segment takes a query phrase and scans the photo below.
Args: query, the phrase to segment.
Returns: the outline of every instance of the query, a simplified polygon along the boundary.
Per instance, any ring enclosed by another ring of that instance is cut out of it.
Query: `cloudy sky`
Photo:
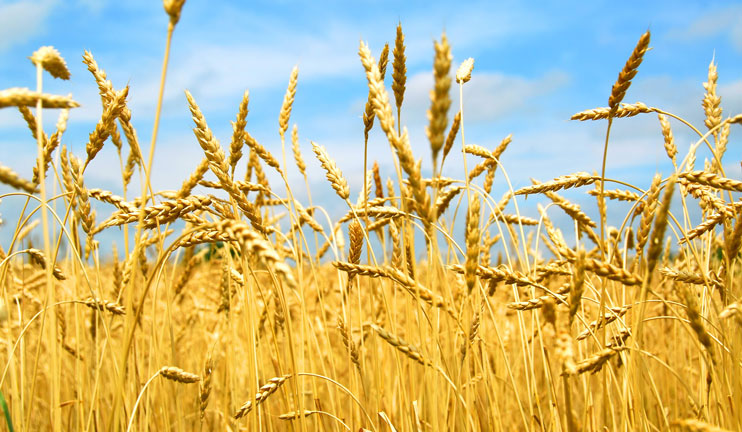
[[[705,1],[671,2],[583,2],[543,1],[536,9],[524,2],[332,1],[328,2],[254,1],[249,2],[188,0],[174,35],[161,127],[154,160],[154,189],[176,189],[204,155],[194,136],[184,90],[191,90],[217,137],[226,145],[243,91],[251,91],[247,130],[275,154],[280,155],[278,115],[292,66],[299,65],[299,83],[291,121],[298,124],[302,149],[308,161],[312,193],[327,209],[341,208],[311,152],[310,139],[325,146],[349,179],[353,197],[361,188],[363,133],[361,117],[367,94],[365,74],[357,54],[360,39],[368,42],[376,57],[386,41],[393,44],[398,21],[406,34],[408,82],[402,118],[410,132],[415,156],[423,159],[423,169],[430,173],[429,147],[424,131],[432,81],[433,44],[444,30],[452,46],[455,67],[468,56],[475,59],[473,78],[464,88],[466,142],[492,148],[510,132],[514,141],[501,159],[516,188],[530,183],[530,176],[543,180],[572,172],[600,170],[606,122],[583,123],[568,121],[571,113],[606,105],[611,86],[643,31],[652,31],[651,47],[624,102],[640,101],[676,113],[703,129],[702,89],[712,57],[718,64],[719,88],[725,115],[742,113],[742,6],[733,2]],[[45,91],[72,95],[83,106],[73,111],[63,143],[82,156],[87,138],[102,110],[95,82],[81,61],[84,50],[90,50],[117,89],[130,84],[129,103],[144,152],[148,153],[168,18],[159,1],[53,0],[30,1],[0,0],[0,87],[35,87],[35,71],[27,57],[40,46],[52,45],[59,49],[73,73],[70,82],[45,78]],[[616,121],[609,150],[608,176],[647,186],[654,172],[671,173],[657,118],[649,115]],[[29,177],[37,149],[17,110],[0,109],[0,162]],[[116,149],[108,143],[85,173],[89,185],[121,192]],[[368,158],[379,161],[383,177],[394,175],[388,146],[378,128],[373,131]],[[725,159],[728,176],[739,178],[742,152],[733,133]],[[5,198],[0,206],[6,225],[0,228],[0,239],[6,240],[18,198]],[[694,138],[685,126],[672,122],[681,157]],[[444,175],[462,178],[460,156],[453,154]],[[499,197],[507,188],[504,178],[498,174],[493,195]],[[303,183],[295,170],[290,178],[300,199]],[[56,111],[44,112],[48,133],[52,132]],[[458,88],[452,90],[453,108],[459,104]],[[594,206],[585,195],[574,199]],[[699,162],[709,154],[699,153]]]

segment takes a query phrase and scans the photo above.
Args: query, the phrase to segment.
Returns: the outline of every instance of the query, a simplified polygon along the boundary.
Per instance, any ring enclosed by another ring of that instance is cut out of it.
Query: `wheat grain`
[[[522,188],[514,192],[515,195],[526,195],[539,193],[549,191],[553,191],[592,184],[600,179],[586,172],[580,172],[559,177],[558,177],[550,181]]]
[[[182,383],[194,383],[200,381],[200,377],[195,374],[187,372],[179,368],[170,366],[170,367],[165,366],[160,369],[159,374],[163,377],[170,380]]]
[[[8,185],[12,187],[32,194],[37,192],[37,184],[27,180],[23,179],[15,172],[10,168],[0,164],[0,182]]]
[[[471,78],[472,71],[474,66],[474,58],[469,58],[464,60],[461,64],[457,70],[456,75],[456,82],[462,84],[468,82]]]
[[[303,158],[300,150],[298,132],[298,128],[296,124],[292,127],[292,148],[296,165],[302,175],[306,178],[306,165]]]
[[[36,92],[32,91],[27,88],[8,88],[10,89],[0,90],[0,108],[15,106],[22,106],[35,107],[40,99],[44,108],[62,108],[66,109],[79,107],[78,103],[72,100],[71,96],[62,96]]]
[[[311,142],[315,154],[320,162],[321,166],[325,169],[327,178],[330,182],[333,188],[340,197],[345,200],[349,200],[350,192],[347,182],[333,160],[329,156],[323,146],[320,146],[313,142]]]
[[[271,378],[265,385],[261,386],[255,396],[255,400],[254,405],[258,405],[265,401],[270,395],[277,391],[280,386],[293,375],[283,375],[283,376]],[[236,420],[242,418],[252,410],[253,406],[253,401],[248,399],[237,411],[232,417]]]
[[[364,112],[362,118],[364,125],[364,135],[366,142],[368,139],[368,135],[372,128],[375,116],[372,98],[374,98],[369,90],[369,96],[365,106]],[[378,67],[380,72],[381,80],[383,83],[388,61],[389,45],[385,44],[378,61]]]
[[[106,310],[116,315],[125,315],[125,308],[121,305],[114,302],[105,301],[97,298],[91,297],[81,302],[90,308],[102,311]]]
[[[684,431],[691,432],[731,432],[728,430],[697,419],[690,418],[688,419],[675,420],[670,422],[670,426]]]
[[[700,171],[696,171],[686,172],[679,174],[679,177],[693,183],[709,186],[713,188],[721,189],[739,192],[742,192],[742,181],[739,181],[727,178],[721,177],[716,174],[704,171]]]
[[[658,114],[658,118],[660,122],[663,136],[664,140],[664,146],[667,156],[672,160],[673,164],[676,164],[676,156],[678,151],[674,141],[672,130],[670,124],[665,115],[661,114]]]
[[[604,314],[603,319],[597,319],[589,323],[586,329],[579,334],[576,338],[578,341],[586,338],[600,329],[624,316],[631,307],[630,305],[618,308],[610,308],[610,313]]]
[[[199,401],[200,421],[203,423],[205,416],[206,409],[208,406],[211,389],[212,374],[214,365],[211,354],[210,352],[207,356],[204,366],[203,379],[200,380],[199,397]]]
[[[249,95],[249,91],[246,90],[240,103],[235,122],[232,122],[232,126],[233,132],[230,144],[229,164],[234,172],[236,165],[242,157],[242,149],[244,142],[244,136],[246,124],[246,118],[248,114]]]
[[[646,31],[640,38],[632,53],[618,77],[616,82],[612,88],[611,94],[608,100],[608,105],[612,112],[610,116],[616,111],[637,72],[638,68],[642,62],[644,54],[649,50],[650,36],[650,32]]]
[[[704,123],[708,129],[714,129],[720,124],[722,116],[721,97],[717,95],[716,91],[718,75],[716,66],[713,60],[709,63],[708,72],[708,81],[702,84],[706,91],[702,103],[706,117]]]
[[[31,248],[26,250],[32,262],[36,263],[40,267],[45,270],[49,265],[48,261],[46,257],[43,252],[37,249]],[[67,279],[61,269],[54,264],[52,267],[52,275],[58,280],[62,281]]]
[[[222,188],[228,192],[236,202],[239,207],[246,215],[255,229],[262,233],[266,230],[262,224],[262,219],[258,211],[255,207],[240,190],[236,188],[232,180],[228,174],[228,165],[223,151],[207,125],[204,117],[190,92],[186,91],[186,95],[193,120],[196,125],[194,132],[209,161],[211,169],[220,181]]]
[[[403,339],[388,332],[384,329],[374,324],[370,324],[370,327],[383,339],[395,348],[411,359],[424,366],[428,365],[432,365],[432,362],[425,357],[419,350],[417,347],[408,343]]]
[[[616,108],[612,116],[614,118],[632,117],[644,113],[648,113],[657,111],[657,108],[650,107],[640,102],[633,104],[621,104],[620,107]],[[572,115],[570,119],[582,121],[591,120],[600,120],[608,118],[611,113],[611,107],[601,107],[598,108],[587,110]]]
[[[173,26],[177,24],[180,18],[183,6],[186,0],[163,0],[163,5],[165,10],[170,18],[170,25]]]
[[[434,42],[435,54],[433,65],[434,77],[434,88],[430,94],[431,104],[427,113],[429,124],[426,129],[426,133],[430,142],[434,164],[437,159],[438,154],[442,148],[444,143],[444,135],[447,125],[448,120],[447,115],[451,102],[449,94],[451,83],[451,78],[449,75],[452,57],[450,46],[444,32],[441,37],[441,42]]]
[[[64,80],[69,80],[71,75],[65,61],[62,57],[58,50],[51,46],[43,46],[33,53],[30,59],[34,65],[40,66],[54,77]]]
[[[283,137],[288,127],[289,121],[296,92],[296,88],[298,79],[298,66],[294,66],[291,72],[288,86],[284,98],[279,115],[279,134]]]
[[[479,265],[479,259],[480,251],[479,247],[480,241],[480,230],[479,226],[480,208],[480,200],[478,196],[474,196],[469,203],[469,209],[466,222],[466,248],[465,277],[466,285],[470,294],[476,285],[476,271]]]
[[[399,116],[400,111],[404,98],[404,94],[406,86],[406,64],[404,38],[401,23],[399,23],[396,30],[395,46],[393,52],[394,59],[393,64],[393,79],[392,88],[394,93],[395,101]]]
[[[637,230],[637,237],[636,246],[637,256],[640,257],[643,253],[644,247],[649,237],[649,233],[652,221],[655,216],[655,212],[657,205],[657,200],[659,196],[661,179],[661,175],[656,174],[653,179],[650,187],[646,195],[645,204],[642,211],[639,227]]]

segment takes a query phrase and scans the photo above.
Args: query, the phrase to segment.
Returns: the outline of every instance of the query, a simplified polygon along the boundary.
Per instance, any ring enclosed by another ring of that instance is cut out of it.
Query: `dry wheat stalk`
[[[713,188],[721,189],[739,192],[742,192],[742,181],[739,181],[722,177],[712,173],[703,171],[694,171],[690,172],[686,172],[679,174],[680,178],[686,179],[691,182],[709,186]]]
[[[584,290],[585,274],[585,251],[581,248],[577,254],[569,294],[569,324],[571,325],[578,311]]]
[[[577,221],[581,226],[593,228],[597,227],[596,223],[586,214],[582,210],[578,204],[571,203],[570,201],[554,192],[546,191],[545,195],[561,208],[571,217]]]
[[[140,217],[140,213],[143,213],[142,218],[142,228],[149,229],[172,222],[179,218],[184,214],[203,209],[212,204],[212,199],[207,196],[191,196],[186,198],[163,202],[153,206],[143,208],[141,211],[137,209],[130,211],[122,210],[118,211],[96,228],[95,233],[110,227],[137,222]]]
[[[438,154],[442,148],[444,143],[444,136],[448,121],[447,114],[451,104],[451,100],[449,94],[451,83],[451,78],[449,74],[452,58],[451,49],[445,34],[442,34],[440,43],[434,41],[435,55],[433,64],[434,80],[434,87],[430,94],[431,105],[427,113],[429,124],[426,129],[426,133],[431,145],[432,155],[435,167]]]
[[[476,272],[479,265],[480,246],[480,230],[479,226],[480,210],[480,197],[475,195],[470,201],[466,221],[466,250],[465,273],[465,281],[470,294],[476,285]]]
[[[269,379],[265,385],[261,386],[255,396],[255,405],[258,405],[265,401],[270,395],[277,391],[280,386],[292,375],[287,374],[282,376]],[[233,416],[235,420],[243,417],[251,411],[253,407],[253,401],[248,399],[237,411]]]
[[[532,286],[540,288],[544,288],[543,287],[523,274],[513,270],[505,266],[489,267],[482,266],[480,265],[477,270],[477,274],[481,279],[490,280],[497,282],[503,281],[507,284],[514,284],[518,286]],[[464,274],[465,270],[464,266],[457,264],[447,265],[447,269],[459,274]]]
[[[342,317],[338,317],[338,322],[337,327],[341,335],[342,341],[349,353],[352,361],[360,374],[361,368],[360,361],[360,357],[356,343],[351,339],[349,332]]]
[[[665,267],[659,269],[661,274],[676,281],[700,285],[707,285],[707,283],[717,287],[721,287],[722,283],[713,272],[709,272],[705,277],[688,271]]]
[[[163,0],[163,6],[170,18],[170,25],[172,26],[176,25],[179,20],[182,9],[184,4],[186,0]]]
[[[565,266],[569,261],[558,261],[556,262],[551,262],[547,264],[543,265],[539,265],[534,268],[535,280],[540,282],[552,276],[560,275],[565,276],[569,276],[573,274],[571,270]]]
[[[724,254],[726,255],[728,262],[727,267],[731,270],[733,261],[737,256],[742,246],[742,209],[739,209],[735,217],[734,229],[727,234],[725,243],[724,244]]]
[[[522,188],[514,192],[515,195],[523,195],[534,194],[549,191],[554,191],[591,184],[599,180],[599,178],[586,172],[579,172],[577,173],[558,177],[550,181]]]
[[[21,243],[40,223],[40,219],[36,219],[33,221],[23,226],[16,236],[16,243]]]
[[[722,166],[721,161],[726,150],[729,140],[729,136],[731,129],[730,123],[726,122],[722,127],[721,132],[717,141],[716,145],[714,149],[714,153],[713,166],[712,171],[722,173]]]
[[[121,305],[114,302],[105,301],[97,298],[91,297],[81,302],[90,308],[102,311],[106,310],[116,315],[125,315],[125,308]]]
[[[730,430],[719,427],[705,422],[697,419],[690,418],[688,419],[675,420],[670,422],[670,426],[674,428],[678,428],[683,431],[690,432],[731,432]]]
[[[604,314],[603,319],[597,319],[589,323],[586,329],[579,334],[576,338],[577,341],[582,340],[595,333],[595,332],[620,318],[624,316],[629,309],[631,309],[631,305],[620,307],[607,309],[611,312]]]
[[[471,78],[472,71],[474,66],[474,58],[468,58],[463,61],[457,70],[456,75],[456,82],[462,84],[468,82]]]
[[[298,132],[298,128],[296,124],[293,125],[291,138],[292,140],[292,149],[294,156],[295,162],[301,174],[306,178],[306,165],[303,158],[300,150]]]
[[[267,241],[258,233],[249,227],[246,223],[239,221],[227,219],[201,226],[195,234],[202,232],[208,233],[216,231],[215,237],[223,241],[229,240],[238,242],[242,245],[249,251],[273,268],[276,273],[283,277],[290,287],[295,287],[297,284],[290,266],[283,261],[276,251],[272,244]],[[178,246],[191,245],[201,239],[196,235],[192,235],[190,244],[185,242],[186,238],[181,239]]]
[[[204,157],[199,163],[195,170],[182,184],[180,190],[176,193],[177,198],[185,198],[189,196],[194,188],[198,185],[202,178],[204,174],[208,171],[209,167],[209,162],[208,158]]]
[[[375,116],[373,103],[372,100],[372,95],[369,90],[369,95],[367,100],[362,118],[364,125],[364,135],[366,142],[368,139],[368,135],[372,128]],[[381,79],[383,83],[388,62],[389,46],[386,43],[379,57],[378,66],[381,75]]]
[[[723,222],[728,217],[723,213],[718,213],[710,216],[704,221],[700,224],[694,228],[686,232],[684,237],[678,242],[681,244],[687,242],[713,229],[717,225]]]
[[[388,332],[384,329],[374,324],[370,324],[370,326],[379,336],[408,357],[413,360],[424,366],[428,365],[432,365],[432,362],[423,355],[417,347],[408,343],[403,339]]]
[[[307,417],[311,415],[316,414],[322,413],[322,411],[304,410],[302,411],[291,411],[280,415],[277,417],[281,420],[293,420],[298,419],[301,417]]]
[[[611,110],[610,118],[615,113],[624,97],[626,92],[631,84],[632,79],[634,78],[646,52],[649,48],[650,38],[650,32],[646,31],[640,38],[630,57],[627,61],[619,75],[616,82],[612,88],[611,94],[608,100],[608,105]]]
[[[640,257],[643,253],[644,246],[649,238],[649,233],[652,221],[655,215],[662,177],[658,172],[654,177],[647,193],[644,206],[641,215],[640,223],[636,235],[637,238],[636,245],[637,256]]]
[[[90,236],[94,233],[95,223],[95,212],[91,210],[88,190],[85,186],[83,176],[83,167],[78,159],[74,156],[70,155],[69,159],[71,170],[71,175],[74,181],[74,189],[77,196],[77,205],[75,209],[77,218],[81,221],[83,230]]]
[[[32,91],[27,88],[9,88],[4,90],[0,90],[0,108],[15,106],[22,106],[35,107],[38,100],[42,100],[42,108],[66,108],[66,109],[79,107],[78,103],[72,100],[71,96],[62,96],[36,92]]]
[[[635,192],[628,190],[614,189],[616,190],[604,190],[604,197],[610,199],[622,201],[633,202],[640,201],[641,196]],[[599,189],[592,189],[587,192],[589,195],[597,197],[599,194]],[[637,206],[637,210],[641,212],[643,208],[643,201]]]
[[[325,147],[320,146],[313,142],[311,142],[314,151],[323,168],[325,169],[327,178],[330,182],[333,188],[340,197],[345,200],[349,200],[350,191],[347,182],[343,176],[342,173],[337,167],[333,159],[331,159],[324,148]]]
[[[432,219],[436,220],[441,217],[446,210],[449,206],[451,202],[464,188],[463,186],[453,186],[455,187],[448,188],[441,191],[438,194],[434,208],[435,212],[435,217]]]
[[[380,199],[384,198],[383,184],[381,179],[379,166],[377,161],[375,161],[372,167],[372,171],[374,183],[375,191],[375,196]]]
[[[738,324],[742,326],[742,303],[736,302],[737,303],[732,303],[725,307],[719,315],[719,317],[723,319],[727,319],[731,317],[734,317]]]
[[[662,251],[664,234],[668,224],[670,206],[675,185],[675,177],[671,177],[665,186],[662,202],[657,212],[647,255],[647,276],[651,279],[655,267]]]
[[[125,102],[129,89],[127,85],[121,92],[116,92],[110,103],[106,106],[101,118],[94,130],[89,136],[89,140],[86,146],[87,158],[86,164],[90,162],[97,154],[101,149],[105,140],[110,136],[111,131],[115,126],[114,122],[120,116],[125,106]]]
[[[392,87],[395,99],[396,106],[399,114],[403,102],[406,82],[406,61],[405,54],[404,35],[402,31],[401,23],[399,23],[396,30],[395,46],[393,52],[394,59],[393,64],[393,80]]]
[[[205,417],[205,412],[208,405],[211,389],[211,383],[213,367],[213,362],[211,354],[210,352],[207,356],[204,367],[203,378],[200,383],[199,387],[199,402],[200,420],[202,424]]]
[[[179,368],[171,366],[165,366],[160,369],[159,374],[163,377],[170,380],[182,383],[194,383],[200,381],[200,377],[195,374],[187,372]]]
[[[579,375],[586,372],[590,372],[594,374],[600,371],[607,361],[615,355],[627,349],[624,347],[613,347],[609,348],[604,348],[591,356],[576,363],[574,369],[571,371],[565,371],[561,373],[564,375],[568,374],[573,375]]]
[[[685,311],[688,317],[690,327],[696,335],[699,341],[707,351],[713,363],[716,363],[712,340],[704,325],[704,318],[702,317],[696,293],[689,288],[686,284],[678,284],[674,287],[679,290],[680,297],[686,305]]]
[[[112,192],[99,189],[88,189],[89,196],[98,200],[104,202],[111,204],[115,206],[119,209],[123,211],[129,212],[133,212],[137,211],[134,205],[124,200],[124,198],[114,194]]]
[[[587,270],[605,278],[630,286],[640,286],[642,283],[642,278],[638,275],[632,273],[624,269],[611,264],[600,261],[592,258],[587,258],[585,264],[586,270]]]
[[[494,215],[494,219],[508,224],[535,226],[539,224],[538,220],[524,216],[521,216],[513,214],[501,214]]]
[[[287,89],[279,115],[279,133],[282,138],[288,128],[289,121],[296,92],[296,88],[298,79],[298,66],[294,66],[291,71],[289,83]]]
[[[712,58],[708,68],[708,81],[702,84],[706,91],[702,103],[706,117],[704,123],[708,129],[712,129],[716,127],[720,124],[722,116],[721,97],[717,95],[716,91],[718,75],[717,68]]]
[[[245,142],[255,154],[259,157],[269,166],[277,170],[280,175],[282,172],[280,165],[277,159],[263,146],[256,141],[248,132],[244,132],[243,134]]]
[[[47,259],[43,252],[37,249],[31,248],[26,250],[32,262],[36,264],[43,269],[47,268],[49,264]],[[60,268],[53,264],[52,270],[52,274],[56,279],[61,281],[66,279],[66,277]]]
[[[37,185],[33,182],[26,180],[22,178],[14,171],[10,168],[0,164],[0,182],[8,185],[14,188],[33,194],[37,192]]]
[[[70,72],[64,60],[58,50],[51,46],[43,46],[33,53],[30,59],[34,65],[40,66],[54,77],[65,80],[69,80],[70,76]]]
[[[219,180],[224,190],[227,191],[248,218],[255,229],[262,233],[266,230],[262,224],[262,219],[257,209],[236,186],[228,174],[228,165],[223,151],[221,147],[206,123],[205,119],[198,106],[190,93],[186,90],[186,95],[193,120],[196,125],[194,132],[209,161],[211,169]]]
[[[242,156],[242,149],[244,142],[243,134],[247,123],[246,118],[248,114],[249,94],[249,90],[245,90],[244,94],[239,106],[235,122],[232,122],[232,126],[233,132],[230,144],[229,164],[231,167],[233,173],[237,165]]]
[[[650,107],[640,102],[633,104],[621,104],[620,107],[616,109],[612,117],[616,118],[631,117],[644,113],[648,113],[657,111],[657,108]],[[611,107],[601,107],[580,112],[571,116],[571,120],[577,120],[581,121],[592,120],[599,120],[608,118],[611,112]]]
[[[674,142],[674,139],[670,123],[666,116],[662,114],[658,114],[658,118],[661,125],[662,133],[664,140],[664,146],[667,156],[672,160],[673,164],[676,164],[676,156],[678,152],[677,148]]]
[[[401,167],[407,173],[414,197],[414,205],[422,219],[427,231],[431,227],[428,219],[430,206],[430,198],[423,184],[421,174],[421,161],[416,162],[412,153],[406,128],[400,137],[394,127],[394,121],[388,95],[384,87],[377,64],[375,63],[368,47],[365,43],[361,41],[359,49],[359,54],[365,69],[371,96],[374,104],[376,116],[390,143],[397,153]]]
[[[478,156],[487,159],[493,159],[492,153],[488,150],[480,145],[472,144],[468,144],[464,146],[464,152],[470,154]]]
[[[444,162],[446,158],[450,152],[456,139],[457,134],[460,127],[461,119],[461,113],[460,111],[455,114],[450,130],[447,135],[445,143],[443,149],[443,154],[442,158]]]
[[[541,308],[548,302],[552,302],[556,299],[560,303],[567,303],[567,297],[563,295],[557,295],[556,297],[551,295],[546,295],[535,298],[529,299],[524,301],[512,302],[509,303],[505,306],[509,309],[520,311],[524,311],[536,309]]]
[[[360,264],[355,264],[347,262],[333,261],[332,264],[339,270],[344,271],[350,274],[354,274],[376,278],[381,277],[391,279],[399,284],[412,295],[419,298],[432,306],[442,309],[453,316],[456,316],[453,310],[443,297],[418,283],[415,279],[402,271],[401,267],[381,266],[382,267]],[[401,261],[401,255],[396,258],[393,258],[392,262]],[[463,274],[463,266],[461,272]]]

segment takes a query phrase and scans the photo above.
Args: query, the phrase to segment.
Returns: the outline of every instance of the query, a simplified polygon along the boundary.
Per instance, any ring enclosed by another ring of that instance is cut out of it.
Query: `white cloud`
[[[25,42],[32,37],[44,30],[44,24],[54,5],[54,1],[44,1],[40,2],[36,1],[23,0],[17,2],[5,4],[0,4],[0,52],[17,44]]]
[[[514,113],[521,117],[522,111],[544,111],[536,99],[553,92],[567,84],[570,78],[566,73],[559,71],[550,71],[539,77],[531,78],[494,72],[483,71],[474,74],[470,82],[464,86],[464,111],[467,122],[487,122]],[[405,99],[405,112],[411,113],[410,121],[414,123],[427,121],[425,115],[430,105],[430,98],[429,93],[433,86],[432,72],[421,72],[409,77]],[[453,80],[451,92],[452,103],[451,112],[455,113],[458,109],[459,97],[458,86]]]
[[[735,5],[725,8],[712,11],[699,17],[684,29],[671,33],[670,36],[683,40],[707,38],[725,34],[729,37],[730,41],[736,50],[742,52],[742,6]]]

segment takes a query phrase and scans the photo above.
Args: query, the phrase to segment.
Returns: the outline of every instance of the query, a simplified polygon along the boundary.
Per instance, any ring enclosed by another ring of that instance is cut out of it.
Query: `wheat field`
[[[16,190],[0,197],[25,203],[18,221],[3,221],[13,240],[0,246],[1,325],[0,398],[6,430],[143,430],[444,431],[546,430],[551,431],[655,430],[742,431],[742,281],[738,272],[742,242],[742,181],[727,177],[722,161],[732,132],[742,115],[723,116],[715,63],[710,63],[703,101],[704,125],[695,125],[662,108],[623,101],[650,48],[651,32],[642,33],[611,89],[606,89],[608,105],[576,112],[571,121],[599,121],[606,125],[602,172],[568,172],[551,180],[514,190],[500,158],[514,138],[508,135],[493,149],[465,142],[467,82],[478,79],[474,58],[452,65],[452,48],[444,33],[434,44],[433,78],[426,136],[433,166],[423,168],[401,116],[407,81],[405,37],[400,23],[393,41],[375,55],[364,41],[357,53],[366,75],[369,93],[362,117],[365,138],[363,184],[349,184],[330,150],[300,135],[290,118],[300,76],[298,67],[290,72],[274,142],[261,144],[247,130],[249,91],[244,94],[229,136],[216,137],[198,101],[184,89],[202,159],[177,190],[153,190],[151,179],[158,127],[171,43],[185,0],[164,0],[169,25],[154,132],[150,143],[137,133],[127,101],[129,86],[111,81],[89,51],[81,56],[98,90],[103,111],[81,154],[73,154],[64,142],[67,120],[79,105],[72,96],[43,93],[43,81],[71,77],[65,59],[52,47],[42,47],[31,55],[38,87],[0,89],[0,108],[19,111],[38,150],[31,180],[0,161],[0,181]],[[636,116],[657,117],[657,136],[675,170],[668,175],[646,173],[651,183],[647,190],[605,175],[612,124]],[[122,195],[86,182],[85,171],[105,145],[118,152]],[[317,159],[345,214],[333,219],[311,196],[305,157]],[[368,156],[369,133],[384,135],[395,171],[383,180],[378,163]],[[672,128],[692,130],[696,140],[685,156],[677,151]],[[584,208],[563,196],[566,189],[589,196],[593,208]],[[538,213],[524,215],[518,208],[526,200],[538,202]],[[462,153],[463,168],[444,164],[452,152]],[[115,233],[117,246],[95,240],[103,232]],[[52,132],[41,127],[48,116],[59,118]],[[555,213],[572,218],[568,227],[554,222]],[[495,183],[508,189],[504,196],[492,196]],[[290,184],[289,173],[299,173],[305,183]],[[451,92],[459,92],[459,107],[452,103]],[[697,162],[696,150],[712,155]],[[31,232],[43,243],[31,244]]]

